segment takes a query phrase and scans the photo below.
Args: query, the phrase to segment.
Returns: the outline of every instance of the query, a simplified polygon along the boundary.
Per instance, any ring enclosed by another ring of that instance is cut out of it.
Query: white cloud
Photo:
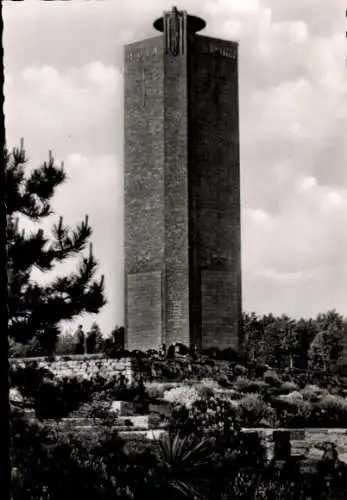
[[[305,192],[317,186],[317,180],[315,177],[309,176],[311,177],[303,177],[298,179],[297,182],[299,190]]]
[[[208,1],[206,4],[206,10],[212,14],[216,16],[227,16],[231,14],[236,14],[253,13],[258,11],[260,7],[260,0],[231,0],[233,1],[225,0],[216,0],[214,1]]]
[[[258,276],[261,276],[267,278],[271,280],[275,280],[279,282],[281,282],[285,285],[289,282],[294,282],[301,281],[304,275],[305,274],[301,271],[294,272],[288,273],[279,272],[275,269],[269,268],[265,269],[260,269],[257,273]]]
[[[68,68],[65,72],[60,72],[50,66],[26,68],[16,75],[10,74],[9,80],[5,82],[5,92],[8,97],[5,102],[6,130],[8,143],[12,144],[19,140],[19,136],[24,136],[30,151],[40,151],[54,149],[59,155],[68,153],[75,149],[83,150],[86,154],[91,153],[102,154],[114,149],[115,142],[118,150],[122,148],[122,74],[118,68],[104,65],[99,62],[92,62],[80,68]]]

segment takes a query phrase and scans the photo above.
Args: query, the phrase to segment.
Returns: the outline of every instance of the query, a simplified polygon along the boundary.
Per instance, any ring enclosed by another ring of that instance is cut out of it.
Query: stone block
[[[130,431],[132,428],[137,429],[149,429],[150,427],[150,420],[149,415],[133,415],[131,416],[121,417],[121,416],[117,418],[117,425],[126,426],[126,422],[129,421],[133,424],[128,426]]]
[[[132,402],[120,401],[113,401],[111,405],[111,410],[112,412],[116,412],[121,416],[128,416],[134,413],[134,405]]]

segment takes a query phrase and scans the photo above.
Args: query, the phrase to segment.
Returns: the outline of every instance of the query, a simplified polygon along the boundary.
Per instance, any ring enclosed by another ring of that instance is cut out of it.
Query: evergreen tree
[[[346,328],[344,318],[334,310],[318,315],[315,321],[318,332],[311,344],[309,353],[310,363],[310,367],[314,369],[326,371],[334,371],[338,369],[340,364],[343,363],[343,357],[345,349],[345,336]]]
[[[59,337],[56,346],[55,353],[58,355],[70,355],[74,354],[75,347],[73,335],[71,333],[63,332]]]
[[[7,295],[8,290],[7,269],[7,254],[6,239],[7,213],[5,200],[3,198],[0,203],[1,209],[0,222],[1,226],[0,245],[1,274],[0,281],[2,285],[0,294],[1,298],[0,316],[1,320],[0,327],[1,331],[0,352],[0,405],[1,409],[0,416],[0,438],[1,444],[0,459],[1,465],[0,481],[3,500],[11,500],[11,470],[10,447],[10,439],[11,435],[10,428],[9,380],[8,345],[8,318]],[[0,93],[0,150],[4,150],[5,142],[4,92],[3,90],[4,74],[4,53],[2,43],[0,43],[1,86]],[[5,193],[5,165],[3,160],[0,171],[0,187],[1,193]],[[3,32],[2,11],[3,7],[0,1],[0,37],[2,41]]]
[[[124,327],[116,326],[111,333],[111,337],[115,348],[122,350],[125,348],[125,331]]]
[[[103,352],[104,344],[104,340],[99,326],[95,321],[91,326],[90,330],[87,334],[87,338],[86,342],[87,346],[87,353],[98,353]]]
[[[28,162],[22,140],[20,148],[16,148],[10,153],[5,148],[4,155],[6,186],[8,257],[9,273],[9,296],[8,300],[9,318],[9,336],[16,342],[26,344],[34,340],[39,342],[43,354],[52,354],[60,331],[61,321],[74,319],[82,313],[97,313],[106,302],[104,295],[104,276],[98,282],[95,278],[97,266],[90,243],[88,257],[83,254],[92,233],[88,221],[88,216],[72,230],[64,224],[62,217],[58,218],[57,223],[53,225],[51,235],[47,236],[41,228],[27,234],[19,231],[19,217],[25,217],[37,224],[54,213],[51,204],[56,188],[62,184],[66,178],[63,164],[57,167],[50,151],[48,161],[31,171],[26,171]],[[65,262],[68,258],[81,255],[80,264],[75,271],[65,276],[56,277],[46,286],[31,279],[32,271],[36,268],[43,272],[48,272],[54,269],[55,264]]]

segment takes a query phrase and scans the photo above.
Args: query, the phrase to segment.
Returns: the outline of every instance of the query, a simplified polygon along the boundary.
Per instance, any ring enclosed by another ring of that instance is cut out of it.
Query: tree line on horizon
[[[347,365],[347,318],[332,309],[324,313],[320,313],[314,318],[302,319],[293,319],[287,315],[275,316],[271,314],[262,315],[244,313],[242,321],[242,333],[243,343],[242,347],[248,362],[256,361],[274,366],[280,370],[293,368],[335,372],[344,370]]]

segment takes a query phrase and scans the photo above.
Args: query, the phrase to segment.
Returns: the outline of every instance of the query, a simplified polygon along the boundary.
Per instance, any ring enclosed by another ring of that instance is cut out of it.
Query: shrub
[[[326,390],[321,388],[316,385],[307,385],[300,391],[303,396],[304,399],[309,401],[314,402],[318,401],[323,395],[327,395],[328,394]]]
[[[104,355],[108,358],[111,359],[119,359],[131,357],[134,357],[130,351],[122,349],[112,344],[106,343]]]
[[[313,409],[312,405],[308,401],[304,401],[302,395],[299,393],[290,393],[295,396],[289,395],[274,399],[272,404],[277,416],[277,425],[281,427],[292,427],[294,428],[310,426],[312,421]],[[297,398],[297,394],[301,395],[301,399]]]
[[[205,358],[204,366],[214,368],[216,363],[215,362],[213,359],[209,358],[207,358],[206,360]]]
[[[115,420],[117,416],[117,412],[110,412],[110,403],[106,401],[101,398],[96,397],[91,401],[81,405],[76,412],[77,414],[72,414],[72,416],[78,416],[79,418],[83,418],[92,419],[95,425],[102,423],[102,425],[111,427],[110,426],[114,425]]]
[[[23,420],[13,419],[12,424],[13,437],[11,445],[11,455],[13,467],[20,471],[20,483],[13,497],[25,500],[44,499],[58,500],[62,499],[71,500],[81,497],[102,500],[117,498],[128,500],[135,498],[139,500],[153,497],[151,490],[147,490],[154,473],[158,467],[158,463],[153,452],[149,448],[138,450],[139,446],[125,454],[123,442],[116,433],[104,427],[90,436],[64,435],[59,428],[49,430],[41,425],[32,425]]]
[[[22,344],[17,342],[10,338],[9,341],[9,356],[15,358],[27,358],[31,357],[42,356],[42,347],[38,339],[35,337],[27,342],[26,344]]]
[[[238,354],[234,349],[230,348],[228,348],[221,350],[218,354],[218,359],[234,362],[238,360]]]
[[[220,389],[219,385],[215,380],[207,378],[203,378],[196,386],[196,390],[197,390],[201,397],[212,397],[215,392]]]
[[[189,417],[194,424],[194,428],[199,432],[203,434],[207,433],[210,434],[219,433],[225,431],[229,432],[235,428],[237,419],[237,406],[232,401],[228,401],[213,397],[207,400],[199,400],[194,403],[189,413]]]
[[[264,363],[254,362],[249,364],[249,367],[252,371],[256,377],[262,377],[264,374],[266,372],[270,370],[271,370],[270,366]]]
[[[98,391],[104,391],[107,400],[116,400],[134,402],[140,402],[144,400],[146,396],[146,392],[144,386],[140,383],[135,383],[130,386],[125,386],[119,378],[119,377],[115,377],[110,381],[109,381],[103,386],[101,385]]]
[[[223,373],[218,376],[217,381],[220,386],[225,388],[230,387],[231,387],[233,377],[228,376],[226,373]]]
[[[239,376],[238,376],[236,380],[233,384],[236,390],[243,392],[249,388],[249,387],[252,383],[247,377]]]
[[[256,381],[250,381],[250,383],[247,389],[247,391],[254,393],[265,393],[269,389],[270,385],[267,383],[263,381],[259,380],[254,380]]]
[[[299,387],[298,386],[295,382],[291,381],[285,381],[280,387],[281,394],[282,393],[287,394],[294,391],[298,391]]]
[[[188,355],[190,351],[189,347],[181,343],[177,343],[176,346],[177,351],[178,349],[178,354],[183,355]]]
[[[216,397],[218,397],[221,399],[231,401],[238,401],[242,399],[243,395],[241,392],[237,391],[234,389],[226,389],[222,388],[217,391],[216,392]]]
[[[163,381],[167,380],[168,381],[180,381],[182,378],[182,371],[180,366],[178,362],[173,361],[169,361],[171,362],[163,363],[161,365],[161,373]]]
[[[347,425],[347,400],[341,397],[328,394],[323,396],[317,404],[316,406],[322,410],[326,414],[326,418],[328,418],[334,423],[338,425],[345,426]]]
[[[236,376],[245,376],[247,373],[247,368],[239,364],[237,364],[234,368],[234,372]]]
[[[238,410],[242,425],[250,427],[260,425],[266,422],[267,423],[272,425],[275,421],[275,413],[273,409],[268,405],[267,405],[259,394],[248,394],[239,401]]]
[[[24,367],[16,366],[12,366],[10,369],[10,378],[11,386],[16,386],[20,389],[24,396],[33,397],[43,380],[53,380],[53,375],[51,371],[46,368],[41,367],[39,368],[36,362],[32,362],[34,363],[29,364]]]
[[[294,379],[297,384],[301,389],[305,387],[307,385],[311,383],[310,378],[307,372],[303,373],[297,373],[295,374]]]
[[[88,383],[84,383],[76,378],[66,378],[58,380],[53,380],[45,381],[44,379],[38,388],[34,397],[34,405],[36,413],[39,418],[59,418],[68,416],[73,411],[78,408],[81,404],[89,399],[91,395],[91,389]]]
[[[304,400],[304,398],[301,392],[297,391],[294,391],[290,393],[289,394],[280,396],[282,400],[286,401],[289,403],[293,403],[300,402]]]
[[[202,354],[208,357],[209,358],[211,358],[218,359],[216,358],[220,356],[220,349],[216,347],[212,347],[202,350]]]
[[[80,380],[76,377],[55,378],[50,371],[45,368],[38,368],[36,364],[22,368],[18,368],[11,370],[11,386],[18,388],[25,398],[33,402],[36,414],[40,418],[57,418],[66,417],[68,414],[90,398],[92,391],[91,382]]]
[[[163,398],[165,390],[165,387],[163,383],[159,382],[150,382],[152,383],[147,383],[145,387],[146,391],[147,394],[150,399],[158,399]]]
[[[199,400],[200,396],[196,388],[186,385],[184,386],[180,386],[169,390],[164,392],[164,400],[170,402],[174,404],[181,405],[190,408],[195,402]]]
[[[45,356],[43,361],[46,363],[53,363],[55,361],[55,357],[52,355],[48,355],[50,356]]]
[[[264,373],[263,378],[265,382],[274,387],[278,388],[282,385],[282,381],[281,380],[275,371],[269,370]]]

